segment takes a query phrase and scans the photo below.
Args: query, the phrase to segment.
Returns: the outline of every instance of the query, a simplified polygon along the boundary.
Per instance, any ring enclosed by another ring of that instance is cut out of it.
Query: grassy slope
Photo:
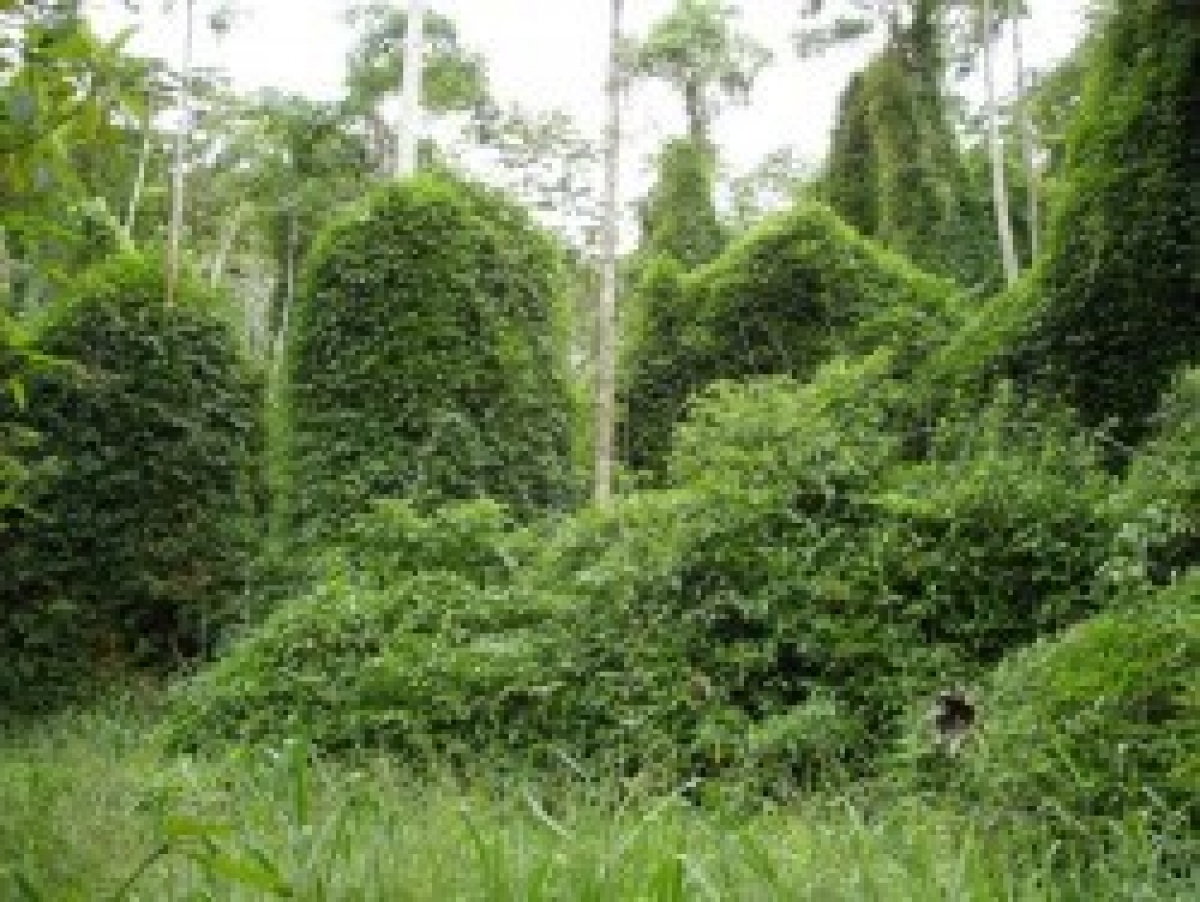
[[[0,900],[241,900],[289,897],[304,900],[680,900],[684,899],[789,900],[1200,899],[1200,875],[1172,879],[1158,866],[1154,848],[1132,835],[1116,833],[1106,854],[1088,863],[1056,857],[1035,835],[1004,832],[978,817],[951,814],[909,798],[874,811],[846,800],[825,800],[756,816],[704,812],[675,797],[650,799],[577,774],[553,789],[543,782],[493,792],[449,783],[413,786],[398,763],[382,761],[359,769],[313,763],[291,751],[203,763],[159,757],[149,739],[152,716],[84,714],[10,731],[0,739]],[[150,864],[125,893],[120,888],[146,861]]]

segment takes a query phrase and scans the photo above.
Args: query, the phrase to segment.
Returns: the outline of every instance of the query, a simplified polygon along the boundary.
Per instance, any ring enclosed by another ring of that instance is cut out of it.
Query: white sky
[[[456,21],[464,44],[481,53],[487,62],[493,94],[504,104],[517,100],[528,109],[560,108],[572,114],[587,134],[600,135],[604,116],[604,87],[609,0],[431,0],[432,8]],[[788,44],[801,0],[740,0],[743,27],[775,51],[776,59],[759,80],[749,108],[728,110],[718,119],[714,134],[730,169],[743,172],[779,146],[794,145],[804,158],[819,162],[826,148],[838,96],[850,74],[862,66],[872,47],[868,44],[839,49],[815,61],[797,61]],[[340,17],[351,3],[344,0],[237,0],[243,11],[230,34],[217,41],[205,32],[197,36],[196,64],[222,68],[241,91],[270,86],[318,97],[338,96],[346,52],[354,37]],[[626,107],[625,195],[641,192],[645,160],[665,138],[683,131],[682,103],[665,87],[636,88]],[[1043,67],[1068,52],[1080,37],[1082,0],[1032,0],[1034,15],[1026,26],[1027,60],[1032,67]],[[136,20],[141,29],[131,48],[136,52],[178,60],[183,28],[160,13],[161,0],[143,0],[147,11]],[[674,0],[626,0],[626,31],[640,33],[669,10]],[[118,11],[118,0],[87,0],[102,32],[132,21]],[[198,8],[215,5],[214,0],[198,0]]]

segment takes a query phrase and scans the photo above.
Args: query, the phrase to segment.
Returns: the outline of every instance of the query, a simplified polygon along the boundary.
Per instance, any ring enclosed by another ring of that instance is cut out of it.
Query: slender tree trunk
[[[409,0],[403,63],[402,100],[401,121],[399,125],[399,144],[396,175],[402,179],[416,174],[418,163],[418,147],[422,112],[421,105],[421,87],[423,68],[425,0]]]
[[[299,241],[297,209],[293,205],[289,212],[289,217],[285,269],[285,292],[278,330],[274,338],[271,356],[273,365],[278,369],[282,364],[289,323],[290,313],[293,305],[296,288],[296,265]]]
[[[604,208],[605,212],[602,243],[602,283],[596,322],[595,398],[594,499],[597,505],[605,505],[611,500],[615,451],[616,294],[617,286],[617,253],[619,226],[618,194],[621,98],[620,43],[623,0],[612,0],[609,43],[609,68],[606,89],[608,105],[608,121],[606,131]]]
[[[231,252],[242,222],[249,208],[249,204],[243,203],[235,207],[232,213],[224,223],[218,247],[214,253],[210,268],[209,280],[211,285],[216,288],[224,275],[228,258]]]
[[[703,87],[697,78],[691,78],[684,83],[684,96],[689,138],[696,147],[707,147],[707,112],[704,105]]]
[[[123,227],[123,231],[127,240],[132,243],[137,214],[139,210],[147,173],[149,159],[152,147],[151,134],[153,111],[148,107],[146,117],[143,123],[143,135],[134,182],[132,186]]]
[[[1023,46],[1022,25],[1019,13],[1012,15],[1012,32],[1013,52],[1016,78],[1017,104],[1022,140],[1022,153],[1027,182],[1030,261],[1036,259],[1040,253],[1041,207],[1039,174],[1037,170],[1036,143],[1033,124],[1029,109]]]
[[[992,0],[984,0],[983,7],[981,42],[986,93],[994,204],[1004,272],[1007,284],[1011,286],[1019,278],[1019,268],[1012,228],[1005,172],[1004,148],[1000,128],[991,38],[994,15]]]
[[[183,225],[185,178],[184,170],[186,145],[190,129],[190,84],[195,0],[186,0],[184,8],[184,37],[180,93],[178,108],[179,119],[176,130],[174,151],[171,214],[168,242],[166,285],[166,303],[169,307],[173,304],[179,274]]]

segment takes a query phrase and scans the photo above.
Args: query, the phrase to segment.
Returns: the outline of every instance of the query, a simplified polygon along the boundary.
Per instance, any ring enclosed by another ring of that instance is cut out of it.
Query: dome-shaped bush
[[[164,305],[164,270],[160,259],[130,255],[103,264],[81,278],[71,298],[50,314],[40,333],[41,348],[50,355],[77,363],[79,368],[30,379],[23,423],[42,437],[35,451],[52,459],[56,472],[30,501],[31,513],[8,514],[0,540],[0,619],[4,650],[18,670],[36,656],[73,662],[96,653],[155,657],[197,650],[205,630],[242,582],[259,533],[262,388],[260,376],[243,355],[218,297],[184,277],[171,307]],[[33,671],[6,688],[30,694]]]
[[[682,416],[687,397],[712,381],[756,375],[787,375],[807,380],[823,362],[840,353],[863,353],[885,345],[897,349],[896,364],[903,369],[946,336],[959,316],[953,284],[919,272],[903,259],[865,239],[824,206],[809,202],[762,224],[711,263],[683,277],[660,266],[648,274],[643,298],[645,331],[629,358],[623,390],[626,401],[628,463],[636,469],[660,470],[672,426]],[[652,310],[654,306],[673,305],[673,311]]]
[[[1200,827],[1200,614],[1200,574],[1193,574],[1178,584],[1120,610],[1109,611],[1014,656],[999,668],[983,707],[983,730],[966,765],[984,793],[998,804],[1051,816],[1121,818],[1142,810],[1161,822],[1178,818]]]
[[[572,415],[559,313],[560,267],[555,249],[522,210],[489,191],[436,177],[423,177],[377,190],[362,209],[337,221],[320,239],[307,266],[289,345],[289,372],[297,512],[303,529],[320,532],[373,497],[409,497],[427,503],[492,496],[523,512],[570,500],[569,429]]]

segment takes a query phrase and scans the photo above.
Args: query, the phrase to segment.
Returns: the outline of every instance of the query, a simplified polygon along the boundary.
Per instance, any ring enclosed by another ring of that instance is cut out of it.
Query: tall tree
[[[594,471],[593,497],[597,504],[604,505],[611,500],[615,451],[616,337],[617,256],[619,220],[618,192],[619,156],[621,135],[622,29],[623,0],[610,0],[609,67],[606,90],[608,106],[605,157],[605,216],[602,244],[602,287],[597,311],[595,376]]]
[[[625,64],[632,75],[644,78],[661,79],[679,90],[683,96],[689,137],[699,145],[709,143],[712,120],[723,102],[746,103],[756,79],[772,57],[770,50],[747,34],[733,27],[739,10],[719,0],[677,0],[675,8],[653,27],[644,41],[625,48]]]
[[[397,176],[408,177],[414,174],[417,168],[418,143],[420,138],[422,113],[421,88],[423,69],[425,0],[409,0],[407,22],[412,26],[406,28],[403,72],[402,77],[402,107],[400,127],[400,148],[397,157]]]
[[[395,130],[380,111],[383,102],[401,90],[404,83],[404,60],[410,11],[398,9],[395,3],[378,1],[353,6],[346,14],[346,22],[358,31],[358,37],[349,54],[346,82],[346,109],[360,120],[371,138],[377,170],[389,174],[396,171],[399,150]],[[454,111],[473,112],[488,101],[486,70],[481,57],[463,46],[453,20],[427,9],[422,14],[422,70],[417,98],[422,109],[437,113]]]
[[[1009,197],[1005,174],[1005,160],[1004,147],[1000,126],[993,49],[993,38],[996,28],[993,0],[982,0],[979,25],[983,62],[983,73],[987,102],[988,136],[992,170],[993,199],[997,231],[1005,277],[1009,286],[1013,285],[1019,277],[1020,268],[1016,251],[1009,205]]]

